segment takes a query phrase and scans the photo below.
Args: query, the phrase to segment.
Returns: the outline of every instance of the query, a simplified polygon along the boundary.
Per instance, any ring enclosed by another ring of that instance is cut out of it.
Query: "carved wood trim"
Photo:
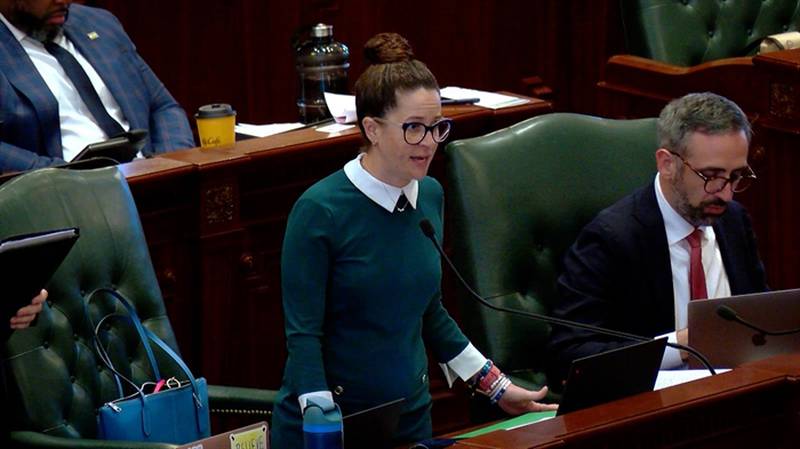
[[[205,189],[203,196],[203,209],[205,213],[204,219],[207,225],[217,225],[232,222],[234,218],[235,206],[235,199],[234,186],[230,184],[224,184]]]
[[[780,118],[797,118],[800,114],[800,98],[797,97],[800,95],[800,90],[796,84],[781,83],[773,81],[770,85],[770,92],[769,113]]]

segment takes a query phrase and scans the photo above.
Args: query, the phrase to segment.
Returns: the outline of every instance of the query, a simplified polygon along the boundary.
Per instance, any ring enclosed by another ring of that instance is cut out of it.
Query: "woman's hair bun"
[[[367,60],[371,64],[382,64],[408,61],[414,59],[413,51],[408,41],[403,37],[396,33],[381,33],[374,36],[367,41],[364,47],[364,54]]]

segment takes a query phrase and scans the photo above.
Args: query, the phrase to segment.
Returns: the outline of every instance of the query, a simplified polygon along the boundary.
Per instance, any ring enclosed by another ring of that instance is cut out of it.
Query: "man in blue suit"
[[[684,344],[688,342],[687,311],[689,301],[764,291],[767,285],[749,218],[743,207],[732,199],[735,192],[743,191],[756,178],[747,161],[751,129],[745,114],[730,100],[711,93],[689,94],[673,101],[664,108],[658,120],[659,147],[654,154],[658,171],[653,182],[634,192],[603,211],[584,228],[564,258],[564,271],[558,281],[560,299],[553,309],[553,316],[649,337],[666,336],[673,342]],[[556,383],[564,378],[572,360],[630,344],[625,341],[564,327],[555,326],[549,344],[549,376]],[[668,348],[662,363],[664,369],[680,367],[687,355]]]
[[[56,50],[70,54],[83,69],[102,104],[99,109],[105,111],[119,130],[148,129],[149,136],[141,155],[146,156],[195,145],[185,113],[137,52],[134,45],[116,18],[107,11],[80,5],[71,5],[72,0],[0,0],[0,122],[0,172],[19,171],[61,163],[71,160],[87,144],[107,139],[111,133],[96,116],[96,111],[77,86],[80,82],[75,81],[47,45],[57,44]]]

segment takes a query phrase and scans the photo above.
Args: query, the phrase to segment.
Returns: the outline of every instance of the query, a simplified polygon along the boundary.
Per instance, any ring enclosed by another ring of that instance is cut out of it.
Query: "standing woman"
[[[441,264],[439,254],[418,227],[421,219],[429,219],[440,239],[442,235],[443,192],[440,183],[426,175],[438,145],[446,139],[453,123],[442,116],[438,83],[424,63],[415,59],[407,41],[397,34],[385,33],[371,38],[365,46],[365,55],[372,64],[355,83],[358,124],[368,144],[363,153],[336,172],[310,187],[298,200],[289,216],[282,254],[282,285],[288,355],[282,386],[273,415],[272,441],[274,449],[295,449],[303,447],[302,412],[309,398],[325,397],[338,403],[344,415],[403,397],[405,408],[394,439],[398,445],[431,437],[431,399],[428,382],[426,345],[440,363],[450,384],[457,377],[470,382],[510,414],[556,408],[536,403],[547,394],[545,388],[534,393],[510,384],[506,377],[472,346],[440,303]]]

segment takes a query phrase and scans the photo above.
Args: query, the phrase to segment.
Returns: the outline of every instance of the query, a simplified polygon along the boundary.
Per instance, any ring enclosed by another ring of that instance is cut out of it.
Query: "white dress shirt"
[[[104,140],[108,138],[96,122],[69,78],[57,60],[47,51],[42,43],[28,36],[9,22],[1,13],[0,19],[9,29],[26,52],[58,103],[63,155],[66,161],[72,160],[86,145]],[[101,78],[92,66],[78,51],[70,40],[61,33],[53,42],[70,52],[77,60],[86,73],[109,114],[127,131],[130,126],[124,116],[120,107]]]
[[[660,186],[660,177],[657,173],[655,180],[655,188],[658,205],[664,221],[669,249],[674,296],[675,324],[676,330],[686,328],[688,324],[688,304],[690,300],[690,288],[688,280],[690,267],[690,247],[685,238],[694,231],[694,226],[681,217],[667,201]],[[730,286],[714,231],[711,226],[701,226],[702,236],[701,240],[702,262],[706,280],[706,285],[709,298],[725,297],[730,296]],[[665,369],[682,367],[683,363],[678,350],[671,348],[667,348],[660,368]],[[666,335],[671,343],[677,343],[676,331]]]
[[[406,195],[410,206],[416,210],[419,190],[419,182],[415,179],[405,186],[401,188],[394,187],[376,178],[365,169],[362,164],[363,152],[354,159],[348,162],[344,167],[344,173],[354,186],[370,199],[391,213],[395,213],[395,208],[401,193]],[[451,388],[457,376],[463,380],[468,380],[477,373],[485,364],[487,360],[470,342],[460,353],[448,362],[439,364],[444,373],[446,380]],[[333,402],[331,391],[317,391],[303,394],[298,397],[301,411],[305,409],[308,398],[323,397]]]

